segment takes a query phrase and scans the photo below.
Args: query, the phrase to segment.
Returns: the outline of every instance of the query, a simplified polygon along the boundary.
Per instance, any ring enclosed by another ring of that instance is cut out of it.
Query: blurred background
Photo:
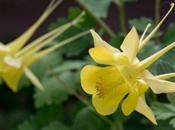
[[[91,104],[91,97],[85,94],[81,89],[79,78],[79,74],[82,67],[86,64],[95,64],[92,59],[88,56],[88,49],[93,46],[91,36],[87,35],[55,51],[51,54],[45,57],[30,67],[42,82],[45,88],[44,92],[37,90],[25,77],[21,80],[18,93],[13,93],[2,80],[0,90],[0,130],[84,130],[133,130],[137,129],[148,130],[175,130],[175,94],[169,94],[167,95],[163,94],[156,96],[150,90],[147,94],[147,99],[148,103],[155,112],[159,125],[155,126],[142,116],[137,113],[133,113],[130,117],[125,117],[119,110],[111,116],[106,117],[102,117],[90,109],[89,104]],[[148,34],[161,19],[168,10],[172,1],[168,0],[84,0],[64,0],[38,30],[31,39],[32,40],[53,29],[72,20],[73,19],[84,10],[86,14],[83,22],[76,26],[71,28],[61,36],[55,39],[58,42],[80,32],[93,28],[107,41],[115,47],[119,47],[122,42],[124,37],[131,27],[135,26],[141,35],[148,22],[152,24],[152,25],[148,32]],[[5,44],[14,39],[22,33],[35,22],[49,4],[50,0],[18,0],[14,1],[10,0],[0,0],[0,36],[1,42]],[[175,40],[175,9],[166,20],[159,31],[146,48],[141,51],[138,58],[142,59],[152,54],[158,50],[166,46]],[[158,74],[175,71],[175,66],[174,59],[175,51],[171,51],[160,60],[150,67],[150,69],[154,74]]]

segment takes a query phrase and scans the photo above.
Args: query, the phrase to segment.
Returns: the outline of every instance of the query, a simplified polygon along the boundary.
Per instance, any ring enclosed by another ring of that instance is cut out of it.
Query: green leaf
[[[66,88],[68,91],[72,91],[73,88],[73,92],[74,91],[80,88],[80,72],[78,71],[74,72],[68,71],[63,72],[65,73],[61,73],[60,77],[66,86]]]
[[[66,45],[60,49],[60,53],[61,52],[67,57],[79,57],[79,55],[82,55],[80,54],[85,52],[88,53],[87,49],[89,48],[90,39],[89,35],[86,36],[72,42],[68,45]],[[72,28],[72,30],[68,32],[65,36],[67,35],[71,35],[70,36],[75,34],[77,32],[81,30],[73,30]]]
[[[60,54],[65,56],[68,57],[79,57],[80,53],[84,53],[89,47],[91,45],[89,45],[91,37],[88,36],[90,35],[86,35],[86,36],[80,38],[80,39],[73,41],[69,44],[65,45],[66,46],[60,47],[62,48],[58,50]],[[84,29],[82,31],[82,28],[74,27],[73,27],[68,30],[70,31],[65,32],[64,35],[62,35],[56,39],[55,40],[56,42],[54,43],[60,43],[58,42],[66,39],[67,39],[67,38],[79,33],[83,31]],[[86,53],[88,53],[87,51]]]
[[[135,26],[138,31],[143,32],[148,24],[151,24],[151,26],[148,30],[147,32],[151,32],[154,26],[153,21],[152,19],[144,17],[139,18],[141,19],[135,19],[129,20],[129,25],[130,27]]]
[[[151,41],[148,43],[140,50],[139,55],[138,55],[141,60],[142,60],[150,56],[159,50],[160,50],[161,47],[158,45],[154,43],[156,42],[153,41]]]
[[[82,55],[80,54],[88,53],[88,51],[87,51],[90,45],[89,45],[91,38],[91,37],[87,35],[79,39],[74,41],[69,44],[64,46],[60,49],[58,50],[61,55],[70,58],[74,57],[78,58]],[[62,35],[55,39],[56,42],[54,43],[58,43],[60,41],[67,39],[67,38],[79,33],[80,33],[84,30],[88,30],[94,27],[95,27],[96,23],[92,17],[87,14],[85,14],[84,18],[83,16],[83,21],[77,25],[73,27],[72,27]],[[82,12],[79,8],[75,7],[70,7],[68,11],[68,16],[60,19],[60,18],[55,22],[52,23],[48,28],[48,30],[53,30],[55,28],[72,20],[76,17]]]
[[[171,104],[175,106],[175,94],[174,93],[170,93],[166,95],[168,96],[167,97]]]
[[[46,126],[41,130],[70,130],[67,126],[63,124],[58,121],[54,121],[50,123],[48,123],[50,124]]]
[[[40,129],[48,125],[52,122],[56,120],[58,120],[62,121],[64,119],[63,110],[62,106],[60,105],[51,105],[48,107],[44,107],[40,109],[39,108],[37,112],[35,113],[37,114],[32,115],[29,120],[23,122],[18,126],[18,130],[42,130]]]
[[[139,0],[113,0],[113,2],[117,4],[119,6],[120,6],[126,2],[137,2]]]
[[[166,62],[170,65],[172,69],[175,69],[175,63],[173,59],[174,59],[175,49],[170,50],[168,53],[167,53],[161,57],[162,60]],[[160,44],[161,48],[163,48],[168,45],[164,44]]]
[[[175,129],[175,106],[171,104],[163,103],[155,102],[157,103],[153,103],[152,105],[152,109],[153,109],[156,116],[158,120],[159,120],[161,121],[157,123],[162,125],[163,126],[159,128],[161,129],[155,129],[158,130],[164,130],[165,128],[168,129],[173,130],[174,127]],[[173,99],[171,96],[171,100],[173,100],[174,96]],[[173,127],[172,129],[170,126],[170,125]],[[164,123],[164,125],[161,124]]]
[[[18,130],[38,130],[38,128],[35,123],[33,123],[29,121],[26,121],[24,122],[20,125],[18,126]]]
[[[175,23],[171,23],[171,25],[170,23],[166,30],[164,34],[163,41],[163,43],[167,45],[170,44],[170,43],[175,41],[175,36],[174,38],[175,30]]]
[[[85,6],[98,17],[106,18],[107,16],[109,6],[111,2],[111,0],[78,0],[82,2],[84,6]]]
[[[174,118],[170,120],[169,124],[172,125],[173,128],[175,128],[175,118]]]
[[[171,66],[172,65],[167,62],[163,60],[159,60],[156,65],[157,65],[157,71],[156,69],[158,75],[159,74],[170,73],[174,71],[175,71],[175,69]]]
[[[172,128],[172,127],[169,123],[169,121],[165,120],[160,120],[162,121],[158,121],[158,125],[156,126],[155,124],[154,128],[155,126],[154,130],[174,130],[174,128]]]
[[[36,92],[34,96],[35,102],[35,106],[38,108],[49,105],[54,104],[59,104],[66,100],[67,100],[69,94],[68,93],[64,86],[60,83],[59,82],[55,77],[51,77],[51,78],[48,77],[44,79],[42,83],[43,83],[44,89],[45,87],[44,91],[42,91],[36,90]]]
[[[81,110],[77,115],[75,119],[75,121],[73,127],[74,130],[104,130],[109,129],[105,122],[94,112],[89,108],[85,108]]]
[[[151,105],[153,106],[151,106],[155,114],[157,119],[161,120],[165,120],[175,116],[175,106],[171,105],[172,104],[162,103],[156,102]]]
[[[88,14],[86,12],[83,18],[83,21],[79,23],[77,27],[81,28],[82,29],[90,29],[96,25],[96,21]],[[70,7],[68,10],[68,20],[72,20],[76,18],[76,17],[82,13],[82,10],[80,8],[76,7]]]
[[[84,61],[76,60],[70,60],[66,61],[61,64],[56,68],[54,70],[55,73],[60,73],[66,71],[71,71],[80,70],[78,69],[82,68],[82,66],[86,64]]]

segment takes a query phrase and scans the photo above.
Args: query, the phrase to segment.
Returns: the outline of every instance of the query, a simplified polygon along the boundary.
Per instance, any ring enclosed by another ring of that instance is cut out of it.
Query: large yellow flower
[[[16,91],[18,87],[18,83],[24,73],[31,81],[35,86],[41,89],[43,89],[42,85],[37,78],[30,70],[28,67],[30,65],[35,61],[42,57],[46,55],[57,48],[67,43],[80,37],[87,33],[83,33],[75,36],[63,41],[62,42],[44,50],[40,50],[44,47],[55,38],[72,26],[78,23],[81,19],[82,14],[79,16],[74,20],[53,30],[53,31],[47,33],[33,41],[26,46],[25,45],[27,42],[31,37],[36,30],[51,13],[58,5],[61,1],[62,0],[52,0],[48,7],[47,8],[38,20],[25,32],[19,37],[6,45],[0,43],[0,78],[2,78],[7,84],[11,90]]]
[[[141,61],[136,57],[136,56],[139,51],[151,38],[155,33],[166,18],[173,8],[175,4],[171,4],[171,7],[169,11],[151,33],[145,38],[144,37],[146,31],[148,27],[147,27],[140,40],[135,28],[133,27],[127,35],[124,40],[120,48],[122,51],[113,47],[100,38],[100,37],[95,31],[91,30],[92,35],[94,40],[95,47],[90,49],[89,52],[90,56],[99,64],[108,65],[104,67],[100,67],[92,65],[88,65],[83,68],[81,72],[81,82],[83,90],[87,93],[92,95],[92,102],[97,112],[103,115],[109,115],[115,112],[121,101],[121,107],[124,114],[127,115],[131,114],[134,110],[142,114],[155,124],[156,124],[156,120],[154,114],[146,103],[144,94],[146,90],[150,87],[154,93],[164,93],[175,92],[175,83],[165,80],[171,77],[175,76],[175,74],[173,73],[156,76],[153,76],[147,69],[150,65],[171,49],[175,47],[175,42],[166,47],[149,57]]]

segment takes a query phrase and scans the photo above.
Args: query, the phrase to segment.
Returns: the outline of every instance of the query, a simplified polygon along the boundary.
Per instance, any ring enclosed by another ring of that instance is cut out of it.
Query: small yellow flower
[[[43,88],[42,84],[39,81],[31,71],[28,67],[34,62],[40,58],[41,58],[57,48],[61,46],[86,34],[86,32],[75,36],[61,42],[60,43],[50,47],[44,50],[41,50],[43,47],[65,31],[72,26],[76,24],[81,20],[82,14],[79,16],[74,20],[53,30],[53,31],[47,33],[33,41],[27,45],[25,46],[27,42],[31,37],[36,30],[43,22],[52,12],[58,5],[61,1],[62,0],[52,0],[51,2],[45,11],[37,21],[25,32],[19,37],[6,45],[0,43],[0,78],[2,78],[6,83],[9,87],[9,88],[15,92],[17,91],[19,81],[21,78],[23,74],[25,74],[35,86],[42,90]]]
[[[175,92],[175,83],[165,80],[174,76],[175,74],[173,73],[156,76],[154,76],[146,69],[164,54],[171,49],[175,47],[175,42],[166,47],[149,57],[141,61],[136,57],[136,56],[139,51],[152,37],[166,18],[173,8],[174,4],[172,3],[170,9],[164,17],[151,33],[145,38],[144,37],[146,31],[150,25],[148,25],[140,40],[135,28],[133,27],[130,32],[126,36],[120,48],[122,51],[118,49],[113,47],[100,38],[100,37],[95,31],[91,30],[92,35],[94,40],[95,47],[90,49],[89,52],[90,56],[99,64],[108,65],[105,67],[100,67],[92,65],[88,65],[83,68],[81,72],[81,83],[83,90],[87,93],[92,95],[92,102],[97,112],[103,115],[109,115],[115,112],[121,102],[121,106],[122,110],[125,115],[130,115],[134,110],[142,114],[148,118],[152,122],[156,125],[156,120],[154,115],[152,111],[146,103],[144,94],[150,86],[154,93],[164,93]]]

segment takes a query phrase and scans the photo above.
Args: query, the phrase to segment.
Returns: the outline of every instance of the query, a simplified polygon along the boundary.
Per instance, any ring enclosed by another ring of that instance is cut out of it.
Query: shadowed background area
[[[1,29],[0,33],[0,37],[1,41],[8,39],[13,37],[18,36],[23,32],[31,25],[33,24],[35,20],[39,17],[43,10],[45,9],[49,2],[49,0],[41,0],[43,1],[37,0],[20,0],[16,1],[6,0],[0,0],[0,29]],[[126,16],[127,20],[134,18],[138,18],[142,16],[154,18],[154,5],[155,1],[153,0],[148,0],[150,1],[144,0],[138,0],[137,5],[135,2],[131,3],[126,3]],[[34,36],[35,37],[36,37],[45,32],[48,24],[50,23],[61,16],[65,16],[69,7],[80,6],[73,0],[63,0],[62,4],[60,5],[41,27]],[[119,31],[118,9],[117,9],[116,5],[112,4],[111,4],[109,8],[109,12],[108,16],[105,20],[108,25],[116,32]],[[161,0],[161,17],[169,7],[170,2],[173,2],[169,0]],[[174,20],[175,19],[175,15],[172,14],[168,19],[169,22]]]

